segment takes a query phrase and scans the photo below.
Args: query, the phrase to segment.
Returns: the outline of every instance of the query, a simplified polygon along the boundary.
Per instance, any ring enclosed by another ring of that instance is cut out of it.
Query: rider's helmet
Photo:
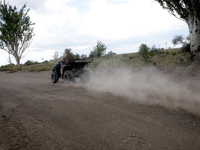
[[[69,53],[71,50],[72,49],[66,48],[65,51],[65,53]]]

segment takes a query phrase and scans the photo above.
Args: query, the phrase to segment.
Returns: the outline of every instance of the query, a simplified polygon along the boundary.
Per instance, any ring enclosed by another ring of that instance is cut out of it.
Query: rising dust
[[[108,92],[115,95],[127,98],[128,100],[143,103],[143,104],[158,105],[178,110],[186,111],[195,115],[200,116],[200,77],[199,72],[198,72],[191,68],[181,68],[165,70],[159,70],[154,67],[148,67],[144,68],[136,68],[132,69],[128,68],[124,68],[100,69],[91,70],[91,80],[87,83],[83,85],[89,90],[96,90],[100,92]]]

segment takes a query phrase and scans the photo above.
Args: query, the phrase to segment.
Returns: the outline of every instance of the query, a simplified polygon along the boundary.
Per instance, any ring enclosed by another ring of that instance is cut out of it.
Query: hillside
[[[110,57],[107,57],[95,58],[93,62],[90,66],[91,67],[96,68],[96,67],[100,68],[109,67],[127,67],[139,67],[147,65],[152,65],[160,67],[169,68],[171,68],[179,66],[187,66],[191,64],[190,58],[190,54],[188,53],[184,53],[180,52],[180,49],[169,49],[167,50],[160,50],[154,53],[152,58],[151,59],[151,63],[147,64],[145,64],[143,58],[138,52],[134,53],[122,54],[114,55]]]
[[[94,58],[92,63],[88,66],[91,68],[103,68],[122,67],[140,67],[146,65],[153,65],[158,67],[171,68],[179,66],[187,66],[191,64],[189,57],[190,57],[189,53],[184,53],[180,52],[180,49],[173,49],[163,50],[163,49],[156,52],[154,52],[153,56],[151,59],[151,63],[149,64],[145,64],[142,57],[138,52],[134,53],[120,54],[107,55],[99,58]],[[27,71],[45,71],[50,70],[58,63],[55,61],[46,61],[42,63],[31,64],[27,65],[22,65],[22,70]],[[15,70],[15,66],[12,66],[8,65],[6,66],[2,66],[0,67],[0,71]]]

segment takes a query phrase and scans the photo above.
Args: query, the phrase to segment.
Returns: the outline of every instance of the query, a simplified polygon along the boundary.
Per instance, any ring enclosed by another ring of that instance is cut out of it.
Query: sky
[[[105,44],[107,48],[106,52],[112,51],[118,54],[137,52],[142,43],[146,44],[150,47],[154,45],[160,48],[174,47],[171,41],[177,35],[188,36],[188,27],[186,23],[170,14],[167,10],[165,10],[154,0],[11,0],[5,1],[12,5],[20,9],[26,2],[27,8],[30,8],[29,15],[32,22],[35,23],[34,28],[34,36],[30,45],[25,52],[21,60],[21,64],[29,60],[41,62],[45,60],[53,59],[53,55],[58,51],[59,56],[62,56],[65,48],[71,48],[74,54],[88,54],[93,50],[97,43],[98,40]],[[8,57],[8,53],[0,49],[0,66],[2,65],[9,64]],[[12,63],[16,63],[14,58],[12,58]]]

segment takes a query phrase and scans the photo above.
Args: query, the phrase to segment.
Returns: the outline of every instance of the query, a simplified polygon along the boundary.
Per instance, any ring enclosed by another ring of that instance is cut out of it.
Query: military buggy
[[[76,81],[75,80],[75,78],[80,78],[82,82],[87,82],[90,78],[90,73],[89,71],[85,69],[88,65],[88,64],[92,62],[92,59],[75,59],[66,64],[61,62],[60,62],[52,69],[51,78],[52,83],[56,83],[58,82],[60,78],[64,79],[67,83]]]

